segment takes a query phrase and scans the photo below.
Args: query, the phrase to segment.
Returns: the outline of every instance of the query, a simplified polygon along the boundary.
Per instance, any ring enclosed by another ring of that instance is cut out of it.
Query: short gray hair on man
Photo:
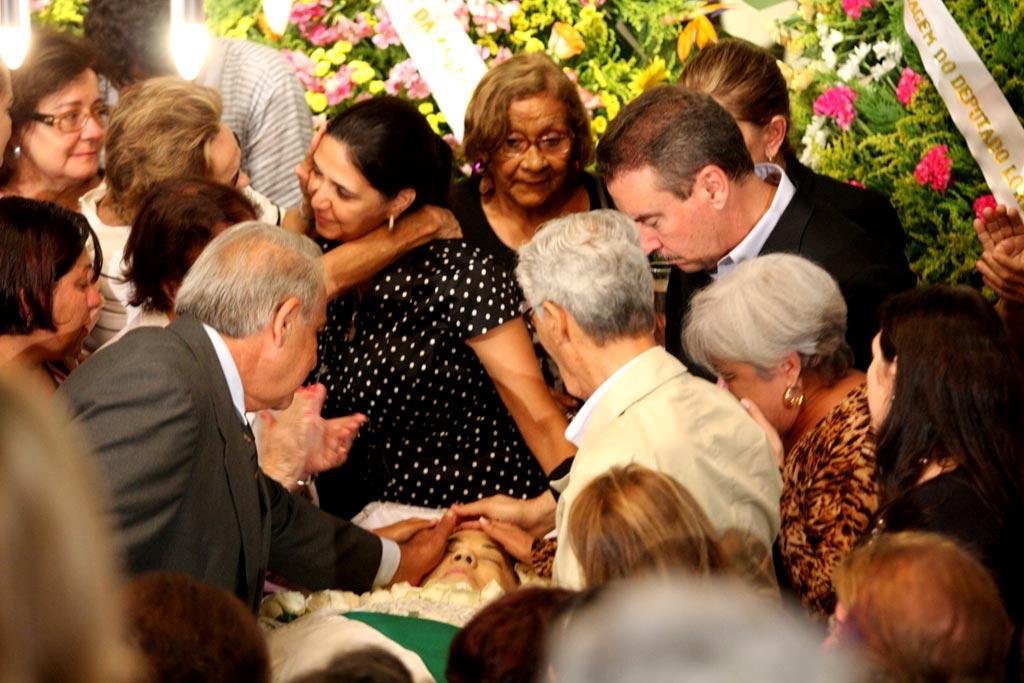
[[[597,210],[554,219],[541,226],[532,240],[519,249],[516,275],[527,300],[538,316],[542,316],[542,305],[546,300],[556,304],[571,314],[579,326],[595,343],[602,345],[610,341],[652,332],[654,327],[653,280],[649,265],[640,245],[639,233],[631,219],[614,210]]]
[[[823,268],[804,258],[790,254],[769,254],[744,262],[696,294],[692,299],[684,330],[684,344],[690,357],[705,368],[714,371],[713,360],[749,363],[762,373],[767,373],[793,351],[799,354],[804,371],[813,370],[828,384],[846,375],[853,362],[852,352],[845,340],[847,307],[837,283]]]
[[[187,273],[176,296],[176,310],[179,315],[188,314],[229,337],[242,338],[255,334],[268,323],[279,306],[290,297],[297,297],[302,304],[302,314],[308,322],[325,299],[325,281],[320,249],[309,239],[265,223],[249,221],[228,229],[209,243]]]
[[[562,683],[722,683],[730,681],[759,681],[763,683],[851,683],[859,678],[844,653],[822,649],[820,635],[807,624],[788,615],[783,608],[749,592],[747,587],[737,582],[678,576],[626,581],[607,588],[592,604],[581,608],[549,629],[548,660],[554,679]]]

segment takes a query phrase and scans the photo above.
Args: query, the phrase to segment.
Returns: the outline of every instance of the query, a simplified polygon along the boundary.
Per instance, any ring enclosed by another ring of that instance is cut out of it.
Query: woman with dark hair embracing
[[[460,242],[441,240],[413,250],[344,297],[331,303],[319,350],[321,366],[315,377],[328,388],[325,418],[359,412],[369,417],[342,468],[323,474],[317,482],[323,508],[337,515],[352,516],[367,502],[378,499],[439,507],[500,492],[516,496],[536,495],[546,487],[545,475],[575,450],[563,437],[566,420],[545,386],[520,309],[520,297],[510,274],[476,249]],[[392,226],[402,215],[428,204],[448,206],[452,151],[411,104],[394,97],[379,97],[353,105],[331,121],[313,155],[308,185],[317,233],[325,250],[365,235],[381,224]]]
[[[1021,543],[1024,483],[1020,430],[1024,422],[1024,392],[1020,371],[1010,350],[1006,332],[992,306],[977,292],[965,287],[934,286],[905,292],[890,299],[880,311],[881,330],[873,342],[873,360],[868,372],[868,399],[873,429],[878,433],[877,458],[883,500],[872,533],[908,530],[930,531],[948,535],[971,551],[993,573],[1011,618],[1019,627],[1022,615],[1021,577],[1024,567]]]

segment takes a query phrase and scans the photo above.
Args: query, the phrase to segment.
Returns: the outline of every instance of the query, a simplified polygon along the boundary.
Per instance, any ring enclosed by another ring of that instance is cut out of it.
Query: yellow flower
[[[547,50],[560,60],[569,59],[583,52],[585,45],[583,37],[577,29],[566,23],[558,21],[553,25]]]
[[[376,73],[372,66],[361,60],[354,60],[348,63],[351,70],[350,80],[357,85],[363,85],[374,79]]]
[[[661,57],[655,57],[648,65],[645,69],[633,76],[630,82],[630,90],[636,96],[657,85],[664,82],[668,79],[668,74],[666,65],[664,61]]]
[[[601,97],[602,103],[605,108],[608,120],[611,120],[615,118],[621,109],[621,104],[619,98],[614,94],[607,92],[602,92]]]
[[[812,68],[806,68],[798,71],[794,74],[790,82],[791,89],[797,92],[801,92],[805,90],[813,83],[816,73]]]
[[[696,16],[686,24],[680,33],[677,42],[677,52],[680,62],[684,64],[695,44],[700,50],[710,42],[717,42],[717,33],[712,23],[703,13]]]
[[[439,124],[442,124],[447,123],[447,119],[444,113],[440,111],[436,114],[436,118]]]
[[[438,115],[431,113],[426,116],[426,120],[432,129],[437,135],[441,134],[440,130],[439,125]]]
[[[326,51],[321,47],[317,47],[308,55],[312,61],[319,61],[323,59],[326,53]]]
[[[531,36],[525,43],[523,51],[527,53],[538,52],[543,52],[545,48],[544,44],[539,40]]]
[[[305,94],[306,101],[311,110],[315,113],[322,113],[326,108],[328,103],[326,95],[322,93],[307,92]]]
[[[426,116],[434,112],[434,105],[430,102],[424,102],[418,105],[418,109],[420,113]]]
[[[599,115],[593,119],[592,124],[592,129],[597,135],[601,135],[606,131],[608,124],[608,120],[603,116]]]
[[[384,91],[385,85],[384,81],[378,80],[374,80],[369,83],[368,89],[371,94],[375,95],[379,94]]]
[[[322,78],[327,75],[330,71],[332,64],[328,61],[319,61],[316,66],[314,70],[314,75],[317,77]]]

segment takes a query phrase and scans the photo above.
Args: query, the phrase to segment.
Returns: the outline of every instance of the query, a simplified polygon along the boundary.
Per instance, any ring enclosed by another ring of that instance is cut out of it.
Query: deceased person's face
[[[441,562],[426,579],[425,583],[468,583],[478,590],[482,590],[491,580],[495,580],[506,592],[515,589],[517,582],[512,560],[484,531],[467,529],[455,532],[449,539],[446,552]]]

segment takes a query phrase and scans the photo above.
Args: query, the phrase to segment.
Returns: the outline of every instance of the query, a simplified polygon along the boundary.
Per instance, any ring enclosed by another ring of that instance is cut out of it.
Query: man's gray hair
[[[690,577],[662,577],[624,582],[609,588],[590,606],[584,607],[550,629],[548,656],[549,669],[559,683],[719,683],[730,681],[758,681],[764,683],[845,683],[860,680],[843,653],[822,649],[820,633],[786,613],[784,609],[750,593],[744,585],[729,581],[700,580]]]
[[[228,229],[208,244],[186,275],[176,296],[176,310],[179,315],[188,314],[229,337],[242,338],[255,334],[268,323],[279,306],[290,297],[297,297],[302,305],[303,316],[310,322],[325,296],[325,281],[320,249],[310,239],[264,223],[249,221]]]
[[[649,265],[640,245],[639,234],[633,222],[622,213],[610,209],[573,214],[547,222],[539,228],[533,239],[519,250],[516,275],[526,298],[538,317],[543,315],[542,304],[549,301],[565,309],[588,336],[599,345],[615,340],[652,332],[654,327],[653,280]]]
[[[845,376],[853,361],[852,353],[845,339],[847,308],[837,283],[823,268],[808,260],[792,254],[770,254],[746,261],[699,292],[692,299],[683,334],[685,348],[693,361],[714,372],[713,361],[749,363],[763,373],[768,373],[793,351],[799,354],[804,372],[813,368],[828,383]]]

